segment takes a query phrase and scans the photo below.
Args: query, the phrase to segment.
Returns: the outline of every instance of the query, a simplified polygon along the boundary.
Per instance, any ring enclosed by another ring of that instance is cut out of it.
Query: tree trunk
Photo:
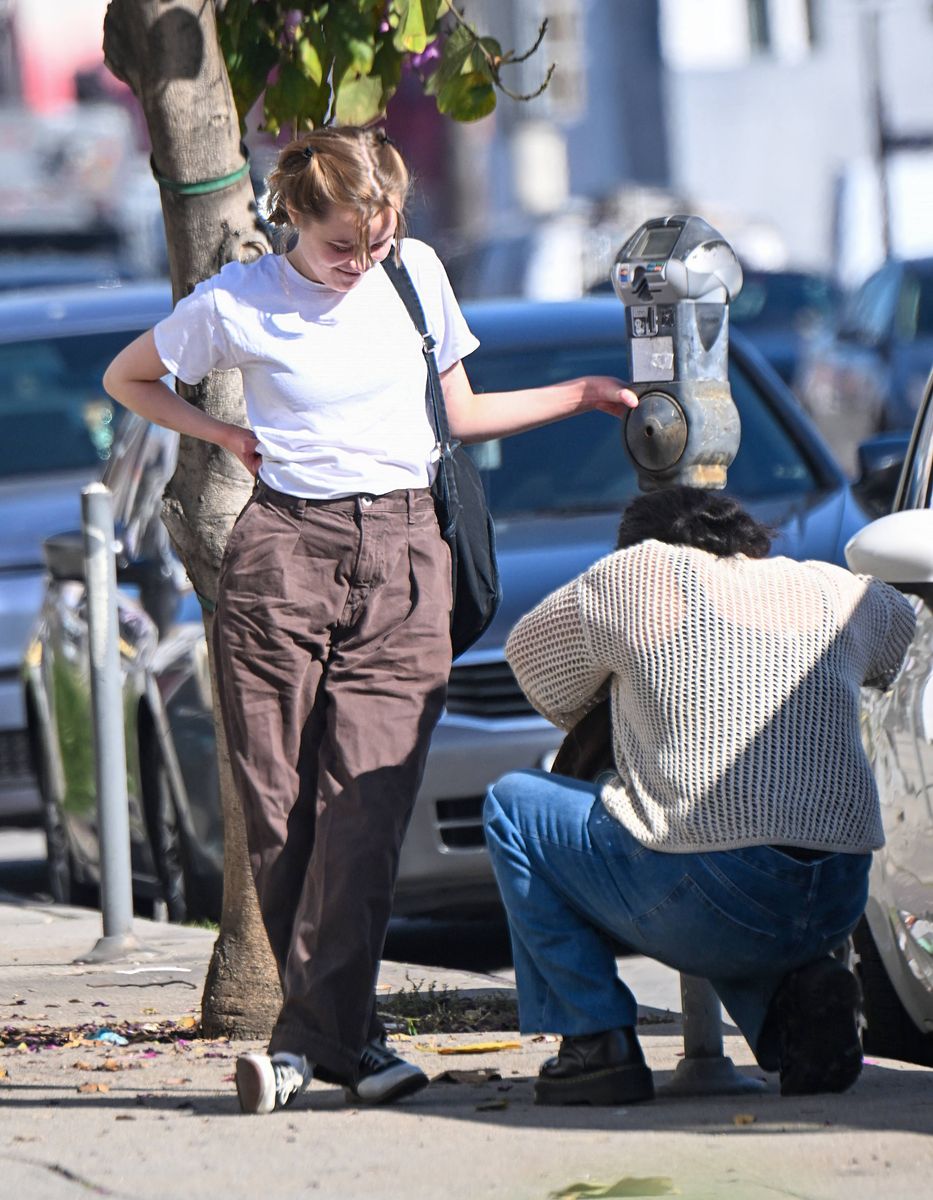
[[[182,185],[216,180],[235,172],[243,163],[238,118],[217,37],[213,3],[204,0],[110,0],[104,23],[104,60],[114,75],[128,84],[143,106],[151,139],[155,172]],[[282,1001],[277,974],[261,920],[247,858],[244,821],[232,781],[223,730],[215,713],[224,832],[224,891],[222,921],[202,1000],[203,1027],[210,1036],[264,1037],[270,1030]],[[213,610],[220,564],[229,529],[250,493],[251,479],[234,457],[206,442],[182,438],[177,468],[164,496],[163,521],[208,615]],[[227,261],[248,261],[270,249],[260,224],[249,176],[245,175],[230,186],[196,195],[180,194],[162,186],[162,203],[174,300],[188,294],[199,281],[216,273]],[[213,373],[198,387],[178,386],[187,400],[222,420],[246,425],[239,372]],[[204,617],[210,647],[210,615]]]

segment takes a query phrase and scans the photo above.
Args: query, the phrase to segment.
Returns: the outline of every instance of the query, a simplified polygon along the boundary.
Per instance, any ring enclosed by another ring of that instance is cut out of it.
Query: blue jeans
[[[484,810],[487,843],[510,924],[522,1031],[582,1035],[636,1024],[636,999],[616,973],[614,939],[681,972],[708,979],[765,1070],[778,1069],[774,1031],[764,1029],[768,1006],[785,973],[829,954],[851,933],[866,904],[871,854],[831,853],[805,862],[765,845],[734,850],[687,853],[657,852],[642,845],[603,807],[597,785],[530,770],[507,774],[489,789]]]

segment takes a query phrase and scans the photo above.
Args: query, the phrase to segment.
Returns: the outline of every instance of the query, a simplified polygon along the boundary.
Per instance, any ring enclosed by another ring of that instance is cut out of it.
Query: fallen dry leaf
[[[93,1064],[84,1060],[80,1060],[72,1064],[74,1070],[75,1069],[85,1071],[90,1071],[94,1069]]]
[[[6,1068],[0,1066],[0,1079],[4,1079],[8,1078],[8,1074]]]
[[[757,1119],[755,1115],[748,1113],[741,1113],[733,1115],[733,1124],[740,1126],[744,1126],[754,1124]]]
[[[133,1121],[137,1118],[130,1114],[119,1114],[115,1116],[115,1120],[122,1121]]]
[[[101,1065],[99,1069],[105,1071],[113,1072],[123,1070],[125,1065],[114,1059],[106,1059]]]
[[[89,1082],[79,1086],[77,1091],[84,1094],[99,1093],[106,1093],[110,1090],[109,1085],[102,1083]]]
[[[470,1054],[477,1054],[517,1049],[521,1049],[521,1043],[513,1041],[486,1042],[470,1043],[457,1046],[442,1047],[438,1048],[437,1053],[443,1055]]]
[[[197,1025],[198,1021],[196,1017],[191,1016],[187,1016],[180,1019],[177,1023],[178,1027],[184,1029],[192,1029]]]
[[[479,1112],[488,1111],[498,1111],[506,1109],[509,1103],[508,1100],[502,1099],[497,1100],[493,1100],[476,1105],[474,1110]]]
[[[173,1086],[180,1086],[191,1082],[190,1077],[178,1077],[165,1080],[166,1085]]]

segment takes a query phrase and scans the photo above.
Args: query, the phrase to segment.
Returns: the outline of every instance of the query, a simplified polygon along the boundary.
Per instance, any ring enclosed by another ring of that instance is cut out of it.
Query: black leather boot
[[[652,1073],[646,1065],[634,1028],[625,1027],[596,1034],[564,1037],[558,1055],[546,1061],[541,1068],[535,1087],[535,1103],[541,1105],[587,1104],[608,1106],[634,1103],[652,1099],[654,1095]]]

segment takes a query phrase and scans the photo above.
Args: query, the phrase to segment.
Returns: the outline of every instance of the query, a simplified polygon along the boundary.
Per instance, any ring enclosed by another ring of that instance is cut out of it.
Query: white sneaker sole
[[[349,1087],[345,1088],[345,1098],[352,1103],[373,1106],[389,1103],[420,1091],[428,1085],[429,1080],[423,1072],[407,1069],[403,1072],[386,1072],[386,1078],[379,1082],[385,1085],[379,1090],[365,1091],[361,1092]],[[363,1088],[369,1080],[363,1080]],[[393,1081],[391,1075],[398,1075]]]
[[[259,1115],[271,1113],[275,1109],[276,1092],[275,1077],[271,1061],[268,1056],[259,1054],[244,1054],[237,1058],[235,1071],[236,1089],[242,1113]]]

